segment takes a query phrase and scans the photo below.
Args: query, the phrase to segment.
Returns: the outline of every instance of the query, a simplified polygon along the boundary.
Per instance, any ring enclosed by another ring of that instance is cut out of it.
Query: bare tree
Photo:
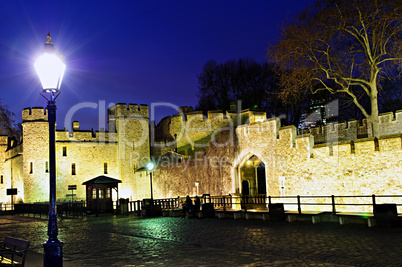
[[[282,96],[285,99],[297,98],[308,87],[314,92],[322,90],[327,90],[332,93],[342,93],[348,96],[372,125],[374,136],[378,137],[380,133],[379,127],[378,90],[382,77],[390,70],[400,68],[402,60],[402,0],[317,0],[313,6],[305,9],[282,26],[281,40],[276,44],[268,49],[268,56],[281,67],[285,74],[281,76]],[[364,98],[369,103],[368,107],[363,106]]]
[[[302,100],[300,99],[289,104],[284,105],[278,97],[278,74],[275,70],[275,65],[266,62],[261,64],[249,59],[240,59],[227,61],[219,64],[214,61],[208,61],[204,66],[202,71],[198,77],[199,87],[199,102],[196,109],[205,111],[217,109],[230,110],[230,102],[242,101],[242,108],[249,108],[260,109],[266,111],[268,116],[279,116],[284,119],[285,124],[291,122],[298,121],[301,114],[301,108],[295,109],[301,105]]]
[[[8,107],[7,106],[0,103],[0,135],[5,135],[16,138],[17,138],[18,141],[19,133],[19,132],[17,128],[14,124],[13,116],[14,117],[15,116],[13,112],[9,111]]]

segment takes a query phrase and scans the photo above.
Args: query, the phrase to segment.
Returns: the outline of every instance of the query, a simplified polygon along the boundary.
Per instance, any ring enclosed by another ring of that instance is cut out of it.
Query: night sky
[[[261,63],[266,59],[266,50],[269,44],[279,39],[279,27],[282,21],[303,8],[311,0],[254,0],[250,1],[242,0],[133,1],[17,1],[0,1],[0,77],[1,103],[15,113],[15,122],[21,122],[21,110],[27,107],[46,107],[46,101],[39,93],[41,87],[33,67],[34,59],[40,51],[49,31],[57,50],[65,56],[67,68],[61,88],[62,92],[57,101],[57,129],[71,128],[71,125],[65,125],[66,121],[79,120],[81,128],[98,130],[102,125],[98,120],[104,118],[103,107],[116,103],[134,103],[138,104],[167,103],[157,107],[151,116],[157,122],[165,116],[177,113],[176,106],[197,106],[198,76],[201,72],[203,66],[209,59],[221,62],[234,59],[249,58]]]

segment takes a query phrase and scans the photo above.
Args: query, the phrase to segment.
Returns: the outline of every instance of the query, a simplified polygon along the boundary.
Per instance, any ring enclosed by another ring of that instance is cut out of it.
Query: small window
[[[108,168],[107,163],[104,163],[104,174],[108,174]]]
[[[92,190],[92,199],[96,199],[97,198],[96,194],[96,190],[94,187]]]
[[[110,199],[111,197],[110,193],[110,189],[106,189],[106,198]]]
[[[33,162],[30,162],[30,172],[28,173],[32,174],[33,172]]]
[[[64,157],[67,156],[67,147],[65,146],[62,147],[63,151],[63,155]]]
[[[0,179],[1,179],[0,183],[3,184],[4,180],[3,182],[3,175],[2,174]]]
[[[104,198],[103,190],[99,190],[98,193],[99,191],[99,199]]]
[[[76,175],[76,164],[74,163],[72,163],[71,173],[72,175]]]
[[[49,171],[49,163],[47,160],[45,163],[45,173],[48,173]]]

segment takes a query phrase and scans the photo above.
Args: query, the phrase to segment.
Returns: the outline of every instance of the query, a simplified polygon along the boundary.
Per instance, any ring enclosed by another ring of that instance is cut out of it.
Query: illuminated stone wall
[[[73,122],[72,132],[56,130],[56,160],[57,200],[70,200],[68,185],[77,185],[76,196],[74,200],[85,200],[86,196],[85,187],[82,183],[103,174],[123,181],[119,186],[119,197],[133,198],[141,195],[143,190],[136,190],[138,182],[135,178],[135,169],[144,165],[149,159],[149,135],[148,106],[132,104],[118,104],[108,109],[109,131],[100,131],[96,132],[81,130],[78,122]],[[34,202],[47,201],[49,196],[48,139],[49,132],[46,109],[41,108],[27,108],[22,111],[23,127],[23,141],[21,145],[7,149],[9,145],[5,136],[0,139],[0,173],[4,178],[4,183],[0,185],[0,190],[4,191],[12,186],[18,187],[18,195],[15,200],[19,199],[25,202]],[[8,198],[1,197],[0,202],[10,202]],[[75,167],[75,175],[73,171],[73,163]],[[108,166],[105,174],[105,164]]]
[[[296,130],[293,126],[280,128],[279,119],[272,119],[262,123],[251,125],[243,125],[236,128],[239,141],[239,155],[234,162],[235,166],[239,166],[244,159],[253,154],[263,160],[266,166],[267,187],[268,195],[279,196],[280,192],[279,180],[283,178],[285,187],[285,195],[303,195],[307,196],[338,195],[342,196],[353,195],[392,194],[402,194],[402,149],[401,134],[383,136],[378,140],[374,138],[365,138],[352,141],[342,141],[323,144],[314,146],[314,135],[296,136]],[[342,203],[353,203],[362,202],[363,199],[353,199],[345,198],[338,201]],[[363,208],[351,207],[353,208],[339,207],[338,210],[363,210]],[[380,201],[395,203],[395,200],[387,198]],[[328,203],[330,199],[324,200],[313,199],[311,201],[320,201]],[[239,181],[232,181],[236,189],[239,185]],[[364,199],[367,204],[371,203],[371,197]],[[371,207],[367,206],[366,210],[371,211]],[[325,208],[330,211],[330,206]]]
[[[73,193],[68,190],[68,185],[76,185],[78,189],[73,192],[76,194],[78,200],[85,200],[86,194],[85,187],[82,183],[98,176],[103,175],[118,179],[120,179],[117,161],[117,147],[116,143],[94,142],[56,142],[56,153],[57,163],[56,167],[57,187],[57,199],[62,200],[69,200],[72,198],[66,195]],[[72,171],[72,164],[75,164],[75,175]],[[107,173],[105,173],[104,164],[107,163]],[[63,149],[66,149],[66,156],[63,156]],[[46,201],[47,196],[43,197]]]
[[[336,198],[337,203],[362,203],[371,204],[371,195],[402,195],[402,134],[385,135],[378,139],[372,137],[362,138],[355,136],[354,140],[332,140],[333,142],[315,144],[314,134],[298,135],[295,126],[281,127],[279,118],[273,118],[264,121],[243,125],[236,128],[236,137],[238,141],[238,145],[220,147],[210,144],[206,151],[198,155],[196,159],[168,165],[162,159],[158,170],[154,173],[154,196],[160,198],[190,195],[196,195],[195,181],[199,181],[199,195],[206,193],[213,195],[228,194],[235,194],[241,192],[241,168],[253,154],[263,161],[266,167],[267,194],[273,196],[281,196],[280,180],[283,180],[284,186],[282,194],[289,196],[326,196],[335,195],[340,196],[367,195],[363,198]],[[372,211],[370,206],[363,207],[351,206],[337,206],[338,211]],[[393,203],[397,200],[390,198],[377,199],[377,203]],[[331,198],[321,199],[309,199],[310,202],[331,203]],[[286,205],[287,209],[297,210],[296,205]],[[311,206],[304,206],[303,210],[319,209]],[[386,133],[393,133],[399,129],[395,128],[390,131],[382,130]],[[331,205],[320,207],[326,210],[331,210]],[[223,160],[224,164],[216,164]],[[296,201],[292,198],[288,203]]]
[[[8,138],[4,136],[0,136],[0,146],[1,150],[0,155],[0,173],[3,177],[3,181],[0,185],[0,202],[5,203],[11,203],[11,196],[7,196],[7,189],[13,188],[17,188],[17,195],[13,197],[13,201],[16,203],[24,199],[24,179],[22,167],[23,165],[22,148],[21,144],[13,148],[15,149],[7,149],[8,145],[7,142]]]
[[[189,160],[179,161],[163,157],[159,159],[159,165],[153,176],[153,189],[155,198],[161,198],[182,196],[191,195],[193,196],[197,194],[197,188],[194,182],[199,181],[198,194],[225,195],[232,192],[231,164],[237,151],[236,139],[232,132],[228,131],[223,131],[218,134],[214,143],[210,143],[205,151],[197,154],[195,158]],[[230,143],[230,145],[222,145]]]
[[[143,167],[150,159],[149,136],[149,111],[147,105],[140,105],[139,107],[135,104],[125,105],[127,104],[117,104],[108,110],[109,131],[112,132],[114,127],[116,132],[117,150],[117,162],[119,177],[122,181],[120,188],[121,189],[119,197],[125,198],[138,199],[141,195],[143,190],[137,185],[137,179],[135,179],[135,171],[139,168]]]
[[[9,188],[10,184],[9,185],[10,179],[4,179],[9,175],[6,175],[6,173],[9,169],[9,168],[6,163],[6,157],[7,143],[8,137],[6,136],[0,136],[0,175],[3,175],[3,183],[0,183],[0,202],[4,202],[3,203],[7,202],[6,193],[6,189]]]
[[[44,172],[46,164],[49,160],[49,144],[48,140],[49,132],[49,126],[47,120],[47,114],[43,108],[33,108],[31,109],[24,109],[22,112],[22,117],[23,121],[22,125],[23,131],[23,137],[22,150],[23,155],[22,172],[24,179],[24,202],[30,202],[43,201],[49,197],[49,174]]]
[[[332,124],[311,130],[310,134],[298,135],[295,126],[281,127],[279,118],[265,119],[265,113],[247,110],[241,112],[238,119],[237,113],[212,111],[205,117],[200,113],[187,110],[185,114],[173,116],[165,126],[171,136],[177,135],[177,145],[168,145],[157,150],[158,167],[153,176],[153,190],[155,198],[173,197],[197,194],[195,182],[199,181],[198,194],[225,195],[241,193],[242,166],[253,154],[263,161],[266,167],[267,195],[276,196],[281,195],[280,180],[284,181],[284,195],[341,195],[402,194],[402,169],[401,112],[397,112],[394,118],[390,113],[380,115],[382,138],[372,138],[366,120]],[[150,198],[150,184],[149,173],[142,169],[150,157],[149,132],[149,111],[147,105],[117,104],[108,110],[109,131],[81,131],[78,122],[74,122],[72,132],[56,131],[57,183],[58,200],[68,200],[68,185],[77,185],[77,200],[85,199],[85,189],[81,183],[100,175],[106,175],[123,181],[119,186],[119,197],[134,199]],[[48,200],[48,173],[45,168],[48,157],[48,129],[47,114],[43,108],[23,109],[23,143],[17,146],[10,144],[6,137],[0,137],[0,174],[5,178],[0,187],[0,202],[9,202],[9,198],[5,197],[5,189],[18,186],[18,194],[14,199],[26,202],[44,201]],[[176,147],[186,147],[193,152],[190,159],[181,160],[168,152],[174,151]],[[198,150],[193,150],[194,143],[205,138],[209,140]],[[72,174],[72,163],[76,166],[76,175]],[[107,174],[104,174],[104,163],[107,163]],[[68,155],[63,156],[64,146]]]
[[[215,134],[222,130],[232,129],[236,127],[237,125],[247,123],[252,123],[256,121],[262,121],[266,119],[266,115],[265,112],[246,110],[242,110],[239,119],[236,112],[228,112],[224,113],[221,111],[209,111],[205,117],[201,111],[192,111],[172,116],[169,129],[171,136],[177,138],[177,148],[183,148],[187,146],[190,147],[186,150],[194,150],[194,146],[197,146],[197,141],[207,138],[207,139],[214,138]],[[189,155],[189,151],[178,151],[184,153]]]
[[[322,143],[330,141],[347,140],[353,140],[372,136],[371,125],[366,119],[360,120],[351,120],[344,122],[337,122],[329,123],[326,125],[313,128],[309,132],[314,135],[315,143]],[[380,136],[390,135],[402,132],[402,111],[397,111],[394,116],[392,112],[380,114],[379,116],[380,126]]]

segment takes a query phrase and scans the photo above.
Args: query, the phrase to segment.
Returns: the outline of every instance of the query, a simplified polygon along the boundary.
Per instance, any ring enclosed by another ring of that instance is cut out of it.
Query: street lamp
[[[152,161],[151,161],[147,163],[145,167],[150,173],[150,188],[151,194],[150,211],[150,216],[153,216],[153,196],[152,179],[152,172],[155,168],[155,163]]]
[[[153,171],[155,167],[155,163],[152,161],[151,161],[147,163],[145,167],[150,173],[150,179],[151,195],[151,204],[153,201],[153,196],[152,181],[152,171]]]
[[[64,63],[64,59],[59,55],[57,53],[49,33],[47,35],[47,40],[44,44],[43,53],[36,59],[34,66],[42,85],[43,89],[41,94],[48,102],[47,107],[49,127],[49,187],[50,191],[49,198],[48,234],[48,241],[44,243],[44,266],[63,266],[62,251],[63,243],[57,239],[58,233],[56,207],[56,166],[55,143],[55,134],[56,108],[55,101],[60,93],[60,87],[64,72],[66,67]],[[43,93],[49,93],[49,98],[42,94]]]

